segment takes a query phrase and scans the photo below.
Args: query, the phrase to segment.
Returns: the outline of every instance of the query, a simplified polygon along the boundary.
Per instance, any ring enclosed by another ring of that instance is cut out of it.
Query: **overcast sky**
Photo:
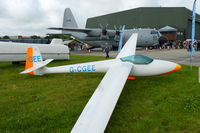
[[[135,8],[140,7],[186,7],[192,10],[193,0],[0,0],[0,36],[7,35],[40,35],[44,36],[48,33],[53,31],[46,30],[49,27],[62,27],[63,15],[65,8],[71,8],[74,15],[77,20],[78,24],[81,28],[85,27],[86,19],[90,17],[93,17],[106,14]],[[200,13],[200,0],[197,0],[197,13]]]

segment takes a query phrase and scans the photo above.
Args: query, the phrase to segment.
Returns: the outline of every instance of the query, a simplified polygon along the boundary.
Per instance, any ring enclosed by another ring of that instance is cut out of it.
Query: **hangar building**
[[[109,24],[108,29],[113,29],[115,24],[118,28],[120,25],[124,24],[126,25],[126,29],[139,28],[152,28],[161,29],[164,27],[169,26],[177,29],[177,39],[179,40],[183,40],[191,38],[192,17],[192,11],[184,7],[143,7],[139,8],[123,11],[95,17],[87,19],[86,27],[89,28],[97,28],[101,27],[99,25],[101,24],[105,26],[105,25]],[[200,40],[200,15],[197,14],[196,19],[196,39]]]

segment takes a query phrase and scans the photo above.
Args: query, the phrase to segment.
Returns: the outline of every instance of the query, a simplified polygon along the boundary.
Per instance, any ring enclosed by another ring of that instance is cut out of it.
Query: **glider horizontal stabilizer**
[[[44,67],[52,61],[54,60],[52,59],[48,59],[46,60],[41,64],[38,65],[34,67],[32,67],[20,73],[20,74],[24,74],[29,73],[33,71],[35,71],[43,67]]]

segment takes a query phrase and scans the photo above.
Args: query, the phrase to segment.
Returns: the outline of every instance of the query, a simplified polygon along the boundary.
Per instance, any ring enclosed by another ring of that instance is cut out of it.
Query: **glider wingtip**
[[[18,73],[20,74],[25,74],[24,70],[23,72]]]

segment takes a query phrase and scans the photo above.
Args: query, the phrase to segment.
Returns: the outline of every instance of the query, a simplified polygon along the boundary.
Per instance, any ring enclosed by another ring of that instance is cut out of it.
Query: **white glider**
[[[41,53],[44,59],[50,59],[52,58],[56,60],[67,60],[70,58],[69,55],[69,49],[67,45],[66,47],[61,39],[53,39],[50,44],[38,44],[24,43],[6,42],[1,42],[0,40],[0,62],[16,62],[25,61],[26,54],[27,48],[36,46],[37,48],[38,46],[41,51]]]
[[[124,86],[128,77],[139,76],[149,76],[160,75],[170,73],[181,69],[181,66],[175,63],[167,61],[152,59],[148,57],[141,55],[135,55],[138,34],[133,34],[124,46],[123,48],[116,58],[111,60],[100,61],[78,64],[61,66],[53,67],[45,67],[52,60],[48,60],[43,62],[38,47],[33,47],[29,48],[28,51],[26,61],[26,70],[20,73],[22,74],[27,73],[35,75],[41,75],[51,73],[62,73],[85,72],[106,72],[104,77],[85,107],[73,128],[71,132],[74,133],[103,133],[109,120],[117,102]]]

